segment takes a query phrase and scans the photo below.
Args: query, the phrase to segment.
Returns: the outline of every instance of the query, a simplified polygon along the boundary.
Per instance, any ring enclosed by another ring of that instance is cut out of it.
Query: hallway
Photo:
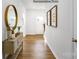
[[[42,35],[31,35],[29,36],[30,35],[26,36],[23,40],[23,51],[21,51],[21,53],[19,55],[17,59],[55,59],[54,55],[52,53],[46,43],[45,43]]]

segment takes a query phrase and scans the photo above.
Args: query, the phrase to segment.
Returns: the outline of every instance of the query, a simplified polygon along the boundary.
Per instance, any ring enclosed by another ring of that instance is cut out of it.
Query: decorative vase
[[[7,38],[10,39],[11,39],[12,35],[12,32],[11,31],[7,31]]]
[[[12,38],[15,38],[15,34],[12,34]]]
[[[22,27],[18,26],[18,32],[20,32],[20,28]]]

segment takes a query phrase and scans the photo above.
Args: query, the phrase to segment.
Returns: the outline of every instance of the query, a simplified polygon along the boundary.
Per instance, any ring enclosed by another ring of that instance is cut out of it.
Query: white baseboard
[[[46,43],[50,49],[52,53],[55,57],[57,59],[59,59],[55,53],[52,49],[51,45],[50,45],[45,36],[44,34],[44,39]]]

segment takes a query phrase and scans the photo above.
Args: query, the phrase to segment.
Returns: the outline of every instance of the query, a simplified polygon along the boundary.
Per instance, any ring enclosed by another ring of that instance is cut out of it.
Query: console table
[[[23,33],[19,33],[15,38],[5,40],[4,43],[4,49],[5,57],[7,55],[6,59],[7,59],[8,56],[10,59],[16,59],[18,55],[23,48],[23,43],[22,39],[23,37]]]

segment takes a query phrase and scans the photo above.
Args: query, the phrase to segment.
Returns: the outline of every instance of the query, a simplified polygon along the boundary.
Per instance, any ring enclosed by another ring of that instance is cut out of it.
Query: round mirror
[[[17,12],[17,11],[14,5],[11,5],[7,6],[7,7],[5,11],[5,21],[6,27],[8,31],[13,30],[14,31],[17,26],[18,17]]]

